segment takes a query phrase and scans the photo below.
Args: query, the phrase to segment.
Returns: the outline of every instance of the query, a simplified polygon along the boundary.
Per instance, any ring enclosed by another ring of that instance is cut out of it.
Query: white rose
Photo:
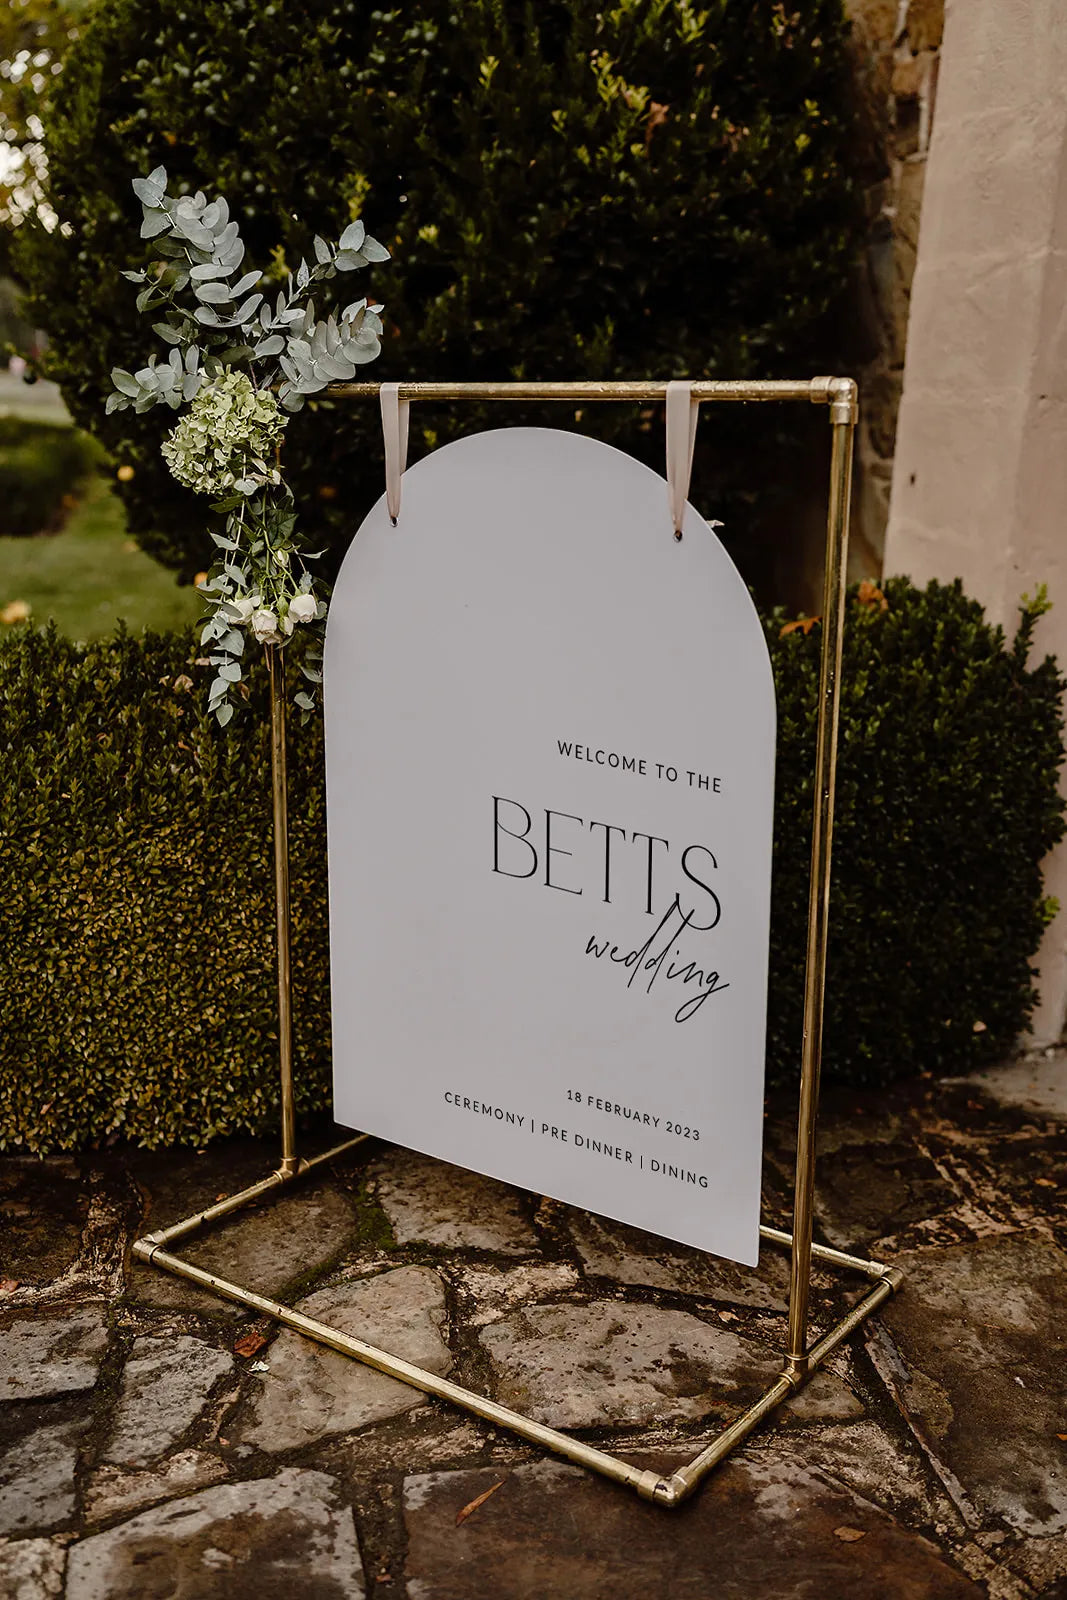
[[[317,609],[317,602],[311,594],[301,594],[294,597],[289,604],[289,615],[296,623],[308,623],[315,620]]]
[[[257,608],[258,598],[249,596],[244,596],[227,602],[236,613],[240,622],[247,623],[249,619]]]
[[[282,615],[279,624],[282,631],[286,636],[291,636],[294,630],[294,620],[287,610],[286,614]]]
[[[265,644],[273,644],[282,642],[282,637],[278,630],[278,617],[271,609],[263,608],[254,612],[251,617],[251,624],[254,635],[258,642]]]

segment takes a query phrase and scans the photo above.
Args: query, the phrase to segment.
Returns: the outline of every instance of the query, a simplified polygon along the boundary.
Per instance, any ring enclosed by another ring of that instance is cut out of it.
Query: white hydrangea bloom
[[[229,489],[246,477],[250,459],[272,453],[288,420],[271,391],[257,389],[246,374],[231,369],[200,389],[184,416],[163,442],[162,452],[175,479],[200,493],[217,493]]]

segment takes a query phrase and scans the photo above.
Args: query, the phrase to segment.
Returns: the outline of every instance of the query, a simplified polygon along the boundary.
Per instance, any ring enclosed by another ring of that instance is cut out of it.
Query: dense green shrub
[[[276,1044],[266,705],[262,676],[252,678],[253,709],[223,736],[204,718],[193,649],[182,637],[125,637],[84,648],[24,628],[0,640],[0,1146],[69,1147],[117,1132],[148,1145],[267,1128],[276,1114]],[[1027,667],[1031,612],[1010,648],[957,586],[916,591],[902,578],[886,585],[888,609],[850,599],[846,640],[825,1065],[830,1080],[881,1083],[925,1069],[965,1072],[1010,1048],[1034,1001],[1029,963],[1047,918],[1038,863],[1064,830],[1055,779],[1061,752],[1060,678],[1052,659]],[[781,618],[767,619],[780,716],[769,1054],[772,1081],[794,1075],[799,1051],[819,628],[781,635]],[[291,730],[291,813],[297,1078],[302,1111],[329,1104],[329,1010],[321,722]]]
[[[824,1070],[841,1082],[882,1083],[922,1071],[965,1072],[1006,1052],[1026,1025],[1035,1001],[1030,963],[1053,908],[1043,898],[1040,860],[1064,834],[1064,802],[1056,787],[1062,749],[1062,679],[1052,657],[1030,669],[1027,660],[1033,625],[1045,604],[1025,605],[1011,646],[957,583],[918,590],[899,577],[862,604],[853,590],[845,633],[835,819]],[[772,1080],[789,1076],[798,1058],[803,987],[802,932],[806,920],[819,627],[780,636],[781,617],[767,622],[779,713],[768,1059]]]
[[[27,536],[55,531],[62,525],[84,480],[106,460],[101,449],[89,435],[66,425],[0,415],[0,536]]]
[[[242,221],[251,261],[279,272],[361,212],[395,258],[374,273],[372,291],[387,303],[385,353],[374,377],[475,379],[667,376],[767,377],[828,367],[825,316],[847,274],[860,221],[847,165],[851,139],[842,1],[714,0],[412,0],[387,10],[372,0],[228,0],[97,0],[89,24],[69,52],[47,120],[48,198],[70,231],[22,225],[14,248],[30,312],[51,336],[50,368],[75,416],[137,473],[122,489],[132,530],[147,549],[187,575],[208,564],[202,507],[170,479],[159,456],[160,433],[174,420],[162,414],[102,416],[109,370],[145,348],[145,331],[117,271],[145,259],[130,177],[164,163],[175,189],[220,188]],[[287,466],[313,547],[342,552],[355,528],[351,510],[380,493],[381,450],[376,406],[327,400],[310,405],[287,433]],[[814,425],[805,410],[724,408],[701,434],[693,497],[728,518],[733,494],[765,502],[776,479],[766,453],[779,430]],[[662,425],[619,406],[588,407],[580,424],[662,459]],[[412,450],[485,423],[484,411],[418,408]],[[545,413],[497,407],[496,420],[541,420]]]

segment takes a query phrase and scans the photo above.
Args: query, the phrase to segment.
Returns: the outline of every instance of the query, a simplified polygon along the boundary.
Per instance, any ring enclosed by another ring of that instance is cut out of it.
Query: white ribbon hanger
[[[670,512],[676,540],[681,540],[685,509],[688,496],[694,453],[699,406],[699,402],[692,398],[692,382],[687,380],[673,380],[668,383],[666,395],[666,471]]]
[[[406,466],[408,443],[410,402],[399,398],[399,383],[382,383],[380,390],[380,402],[382,418],[385,458],[386,493],[387,507],[393,526],[397,526],[401,501],[401,479]]]

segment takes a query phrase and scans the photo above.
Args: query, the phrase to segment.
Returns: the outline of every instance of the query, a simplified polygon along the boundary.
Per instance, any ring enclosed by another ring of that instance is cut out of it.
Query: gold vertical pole
[[[292,1002],[290,948],[290,916],[286,739],[285,668],[282,647],[268,644],[265,648],[270,684],[271,756],[277,945],[278,1019],[282,1146],[279,1172],[284,1179],[294,1176],[298,1169],[295,1135],[295,1111],[292,1060]]]
[[[808,1370],[807,1325],[810,1282],[815,1168],[815,1137],[818,1106],[826,969],[832,838],[853,443],[857,411],[857,387],[852,380],[834,380],[830,408],[832,446],[827,527],[813,815],[813,825],[792,1248],[791,1253],[788,1342],[786,1374],[801,1378]]]

